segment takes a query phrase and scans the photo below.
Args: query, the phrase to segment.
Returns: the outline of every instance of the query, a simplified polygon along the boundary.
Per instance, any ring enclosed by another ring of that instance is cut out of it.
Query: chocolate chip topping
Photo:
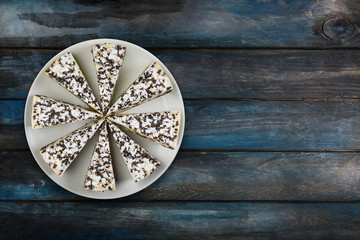
[[[149,139],[159,143],[166,147],[174,149],[176,147],[180,124],[180,111],[165,111],[163,112],[144,113],[136,114],[127,114],[115,116],[109,116],[108,119],[136,133]]]
[[[115,189],[115,182],[111,156],[110,147],[106,122],[104,122],[101,127],[97,143],[95,147],[90,165],[88,169],[84,184],[84,188],[94,191],[111,191]]]
[[[39,128],[51,126],[89,119],[92,118],[98,118],[102,116],[100,114],[85,109],[79,106],[52,99],[45,96],[35,95],[33,99],[32,114],[32,128]]]
[[[120,45],[112,44],[95,44],[92,50],[98,81],[101,101],[104,114],[108,110],[108,106],[109,106],[118,77],[119,71],[122,66],[123,61],[125,57],[126,48]]]
[[[117,145],[120,149],[121,155],[122,155],[130,173],[135,182],[142,180],[151,174],[154,170],[160,166],[160,163],[144,149],[127,135],[114,125],[113,124],[109,124],[112,133]]]
[[[166,75],[158,63],[154,62],[148,67],[144,71],[139,77],[138,79],[133,82],[130,86],[119,98],[113,106],[109,109],[108,114],[109,115],[119,111],[124,111],[136,106],[147,101],[151,100],[170,92],[173,90],[173,87],[170,80]]]
[[[69,167],[73,160],[76,158],[87,142],[93,135],[100,126],[104,119],[100,119],[92,122],[82,127],[59,139],[54,142],[47,145],[41,148],[40,152],[43,158],[50,166],[56,174],[61,175],[63,174],[65,170]]]
[[[45,71],[47,75],[58,83],[76,96],[91,107],[99,112],[102,112],[91,89],[86,80],[77,63],[74,58],[70,52],[68,52],[60,57]]]

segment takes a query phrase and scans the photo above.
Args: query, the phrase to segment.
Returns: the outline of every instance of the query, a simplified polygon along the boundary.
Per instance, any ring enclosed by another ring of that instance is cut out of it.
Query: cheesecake
[[[101,113],[101,109],[94,95],[92,90],[80,69],[75,59],[72,54],[69,52],[64,54],[57,59],[47,68],[45,72],[50,78],[54,80],[60,85],[65,88],[72,93],[81,100],[92,108]]]
[[[127,167],[130,172],[131,176],[135,182],[141,181],[147,177],[156,169],[161,165],[158,160],[147,152],[147,151],[134,141],[126,134],[117,127],[110,123],[109,126],[113,136]]]
[[[74,105],[47,97],[39,95],[34,95],[32,103],[32,118],[31,116],[32,124],[32,128],[34,129],[52,126],[78,121],[85,120],[93,118],[100,118],[101,115],[93,111],[91,111],[76,105]]]
[[[101,125],[104,120],[100,119],[87,124],[84,126],[55,141],[41,148],[40,153],[45,161],[57,175],[62,176],[66,170],[81,151],[86,144],[91,138],[97,130]]]
[[[84,184],[84,188],[93,191],[97,191],[102,192],[115,190],[115,181],[113,168],[112,163],[112,159],[110,149],[110,145],[108,136],[107,123],[105,122],[101,125],[100,131],[94,151],[92,157],[90,165],[88,168]]]
[[[162,112],[142,113],[133,114],[114,115],[107,117],[111,122],[115,123],[124,127],[133,132],[156,142],[166,147],[173,149],[176,147],[178,139],[179,134],[180,122],[180,111],[166,111]]]
[[[173,89],[172,83],[161,67],[157,62],[153,62],[151,65],[146,68],[143,72],[128,88],[117,100],[114,104],[109,110],[107,115],[111,115],[115,113],[125,111],[140,104],[151,100],[161,96],[172,91]]]
[[[113,95],[113,91],[114,91],[119,74],[119,70],[121,69],[125,56],[126,48],[120,45],[114,44],[95,44],[92,48],[93,59],[95,66],[98,82],[100,92],[100,96],[103,113],[106,113],[107,110]]]

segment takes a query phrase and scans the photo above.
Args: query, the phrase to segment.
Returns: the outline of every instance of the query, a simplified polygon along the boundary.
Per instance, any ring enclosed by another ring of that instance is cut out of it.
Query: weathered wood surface
[[[261,101],[207,101],[185,100],[186,120],[186,129],[182,145],[182,149],[240,149],[269,150],[273,149],[294,150],[360,150],[360,101],[354,101]],[[0,101],[0,149],[21,149],[28,148],[23,129],[23,115],[24,101]]]
[[[139,193],[120,200],[129,201],[159,201],[163,200],[170,201],[186,200],[191,201],[201,200],[205,201],[266,200],[297,200],[306,201],[316,200],[327,201],[343,201],[348,200],[355,201],[360,199],[360,153],[315,153],[291,152],[180,152],[171,166],[163,176],[152,185]],[[87,200],[61,188],[46,176],[38,166],[29,151],[23,152],[0,152],[0,200]]]
[[[105,1],[101,2],[77,0],[55,1],[22,1],[10,0],[0,2],[0,49],[0,239],[79,239],[83,238],[130,239],[358,239],[360,235],[360,156],[360,62],[360,16],[360,3],[356,0],[292,1],[184,1]],[[96,38],[115,38],[132,42],[148,49],[166,64],[175,77],[186,100],[186,130],[181,151],[167,172],[151,186],[132,196],[118,200],[103,202],[85,199],[70,193],[58,186],[43,173],[28,150],[23,127],[24,99],[36,75],[47,61],[62,49],[78,42]]]
[[[41,48],[64,48],[81,41],[97,38],[113,38],[126,40],[144,47],[161,48],[237,47],[360,47],[358,28],[360,21],[358,15],[360,8],[359,2],[355,0],[297,1],[239,1],[235,0],[227,1],[220,0],[212,1],[187,1],[183,0],[171,1],[106,1],[98,2],[77,0],[73,1],[69,0],[60,2],[52,1],[43,2],[33,1],[13,1],[1,1],[0,7],[2,10],[0,30],[0,47]],[[330,20],[323,28],[323,23],[336,16],[335,20]]]
[[[111,239],[263,239],[357,239],[360,234],[360,204],[328,204],[322,203],[312,204],[304,203],[300,204],[288,203],[220,203],[152,202],[146,203],[130,202],[126,203],[108,202],[94,202],[90,203],[76,202],[71,203],[45,202],[0,202],[0,238],[5,239],[26,239],[36,237],[36,239],[90,239],[94,238]]]
[[[224,50],[181,50],[177,51],[165,50],[151,51],[165,63],[172,73],[180,87],[184,98],[231,98],[282,99],[297,99],[312,98],[319,99],[360,98],[360,51],[343,50],[339,51],[331,50]],[[0,55],[0,98],[17,98],[26,97],[31,85],[41,68],[55,55],[60,51],[56,50],[25,50],[21,51],[11,50],[1,50]]]

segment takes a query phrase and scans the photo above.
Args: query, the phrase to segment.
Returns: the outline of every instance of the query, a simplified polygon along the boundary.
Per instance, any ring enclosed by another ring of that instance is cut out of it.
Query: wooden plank
[[[186,101],[186,129],[182,147],[186,149],[282,149],[290,150],[301,149],[311,150],[326,149],[350,150],[360,148],[360,124],[358,120],[360,116],[360,102],[303,102],[283,101],[279,102],[249,101]]]
[[[273,152],[242,152],[237,153],[227,152],[180,152],[171,166],[163,176],[152,185],[141,192],[121,200],[129,201],[178,200],[209,200],[214,201],[219,200],[223,201],[236,200],[302,200],[306,201],[315,200],[331,201],[358,200],[360,196],[359,182],[360,178],[360,155],[356,153],[335,153]],[[0,200],[86,200],[64,190],[47,177],[37,165],[30,152],[0,152],[0,167],[2,171],[0,181]]]
[[[215,148],[230,149],[284,149],[288,150],[295,149],[359,149],[360,145],[359,118],[360,102],[299,102],[285,101],[281,102],[243,101],[186,101],[187,124],[182,148],[199,149]]]
[[[329,102],[323,101],[206,101],[185,100],[186,114],[186,128],[182,148],[187,149],[252,149],[315,150],[324,149],[337,150],[360,150],[360,101]],[[24,101],[0,101],[0,149],[27,148],[22,122]]]
[[[0,51],[0,94],[1,98],[22,98],[26,97],[32,83],[39,72],[44,65],[55,55],[60,51],[38,51],[34,50],[20,51],[13,51]]]
[[[144,3],[143,1],[125,1],[118,2],[106,1],[101,4],[90,1],[66,1],[66,3],[29,1],[25,3],[14,0],[1,2],[0,9],[7,9],[2,14],[1,20],[6,23],[1,26],[0,47],[9,47],[64,48],[81,41],[97,38],[110,38],[121,39],[135,43],[143,47],[161,48],[208,47],[342,47],[360,47],[357,28],[359,24],[359,5],[355,0],[334,1],[330,0],[320,1],[228,1],[218,0],[209,2],[180,0],[174,1],[153,1]]]
[[[0,149],[9,149],[18,148],[16,149],[29,148],[26,140],[25,132],[23,124],[24,115],[25,101],[0,101]]]
[[[284,51],[274,50],[224,50],[220,51],[206,50],[193,50],[183,51],[160,50],[151,52],[165,63],[172,73],[180,87],[184,98],[235,98],[278,99],[299,99],[310,98],[314,99],[353,98],[360,98],[360,62],[360,52],[343,50],[320,50],[316,51],[300,50]],[[17,98],[26,97],[30,87],[37,74],[40,70],[52,56],[56,55],[59,51],[53,50],[38,51],[34,50],[1,50],[0,55],[0,98]]]
[[[24,239],[29,237],[39,239],[87,239],[92,238],[115,239],[240,239],[289,239],[358,239],[360,232],[360,204],[329,204],[325,203],[313,204],[305,203],[301,204],[285,203],[215,203],[211,202],[193,203],[179,202],[171,203],[156,202],[138,203],[96,202],[88,203],[76,202],[72,203],[54,202],[0,202],[0,217],[0,238],[5,239]]]

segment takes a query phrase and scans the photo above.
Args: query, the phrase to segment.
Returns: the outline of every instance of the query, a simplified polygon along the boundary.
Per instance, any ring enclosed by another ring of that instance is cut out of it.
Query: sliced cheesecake
[[[52,170],[57,174],[61,176],[70,165],[72,162],[78,155],[88,141],[94,134],[104,120],[100,119],[92,122],[88,124],[55,141],[41,148],[40,152],[42,156],[46,163],[48,163]]]
[[[45,71],[47,75],[76,96],[92,108],[101,113],[101,109],[93,93],[93,92],[85,78],[78,65],[72,54],[69,52],[61,56],[51,64],[51,66]]]
[[[95,147],[90,165],[88,169],[84,184],[84,188],[93,191],[110,191],[115,190],[115,181],[113,168],[112,163],[112,159],[110,149],[110,145],[108,135],[107,127],[107,123],[105,121],[101,127],[97,143]]]
[[[173,87],[170,80],[165,73],[158,63],[154,62],[149,66],[144,71],[128,88],[119,98],[109,110],[108,115],[118,112],[125,111],[142,103],[149,101],[172,91]]]
[[[114,44],[95,44],[92,49],[93,58],[95,65],[100,93],[100,97],[103,110],[104,114],[108,109],[119,74],[119,70],[121,69],[125,56],[126,48],[120,45]]]
[[[109,120],[128,129],[133,132],[161,144],[166,147],[174,149],[177,144],[179,134],[180,122],[180,111],[163,111],[165,112],[142,113],[137,114],[133,114],[113,115],[108,117]]]
[[[100,118],[101,115],[92,111],[83,108],[79,106],[52,99],[45,96],[36,95],[33,97],[32,108],[32,128],[34,129],[46,127],[78,121],[84,120],[92,118]]]
[[[160,163],[144,149],[138,144],[134,141],[126,134],[113,124],[109,124],[112,133],[118,147],[120,148],[120,152],[134,181],[137,182],[149,176],[154,170],[160,166]]]

